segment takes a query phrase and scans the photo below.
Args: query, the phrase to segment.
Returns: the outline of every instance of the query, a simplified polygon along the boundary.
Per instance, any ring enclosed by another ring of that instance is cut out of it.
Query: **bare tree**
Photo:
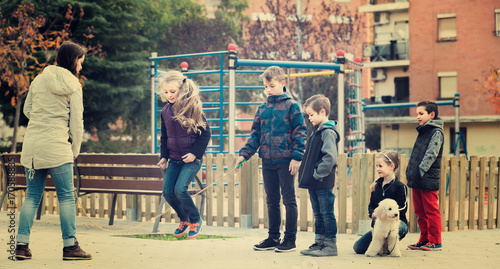
[[[292,1],[268,0],[262,8],[262,14],[257,20],[247,24],[247,42],[240,52],[241,57],[268,60],[296,60],[330,62],[335,60],[337,50],[341,49],[356,54],[360,54],[363,41],[364,31],[363,15],[349,9],[349,6],[331,1],[321,1],[319,11],[312,11],[310,0],[302,1],[298,0],[299,8],[302,7],[302,12],[297,12],[297,4]],[[292,94],[300,101],[310,94],[306,90],[299,92],[292,90]],[[293,83],[298,84],[300,80]]]

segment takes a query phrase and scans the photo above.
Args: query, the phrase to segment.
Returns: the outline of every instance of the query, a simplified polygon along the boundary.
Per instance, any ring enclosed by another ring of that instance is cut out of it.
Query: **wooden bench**
[[[80,154],[75,161],[74,170],[75,178],[74,182],[77,193],[79,197],[92,193],[108,193],[113,194],[113,199],[109,214],[109,225],[113,225],[116,203],[118,194],[149,195],[161,196],[162,197],[158,211],[158,214],[162,213],[162,209],[165,201],[162,195],[164,172],[156,164],[158,161],[158,155],[154,154]],[[20,163],[20,153],[15,154],[2,154],[2,165],[4,173],[3,191],[0,205],[2,205],[6,196],[13,191],[26,189],[26,184],[25,169]],[[194,177],[192,185],[188,191],[192,195],[200,191],[204,187],[198,177]],[[55,187],[49,175],[46,182],[46,191],[54,191]],[[201,192],[201,197],[200,214],[203,216],[205,197],[205,193]],[[40,219],[42,205],[42,201],[38,209],[37,219]],[[156,232],[160,219],[157,217],[153,232]]]

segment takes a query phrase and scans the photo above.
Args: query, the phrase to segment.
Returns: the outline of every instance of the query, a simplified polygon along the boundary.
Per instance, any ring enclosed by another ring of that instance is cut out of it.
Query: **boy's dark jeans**
[[[309,189],[310,198],[311,204],[315,218],[315,235],[324,235],[327,239],[336,238],[337,232],[337,224],[336,219],[334,213],[334,206],[335,196],[333,192],[333,187],[324,189],[314,190]]]
[[[266,202],[267,200],[269,223],[269,237],[275,239],[279,239],[280,237],[281,214],[280,209],[280,190],[283,197],[283,202],[286,211],[285,238],[292,240],[296,240],[298,213],[295,194],[294,181],[294,176],[291,175],[289,169],[289,162],[286,163],[268,164],[263,163],[262,169],[264,185],[267,197]]]

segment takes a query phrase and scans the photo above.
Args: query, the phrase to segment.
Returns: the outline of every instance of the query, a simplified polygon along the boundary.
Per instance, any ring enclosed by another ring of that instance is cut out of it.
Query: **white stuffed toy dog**
[[[372,240],[365,254],[370,257],[378,255],[388,255],[394,257],[400,257],[401,253],[399,247],[399,227],[400,223],[399,214],[399,208],[397,203],[395,200],[387,198],[381,201],[378,206],[374,211],[372,215],[375,219],[375,223],[372,229]]]

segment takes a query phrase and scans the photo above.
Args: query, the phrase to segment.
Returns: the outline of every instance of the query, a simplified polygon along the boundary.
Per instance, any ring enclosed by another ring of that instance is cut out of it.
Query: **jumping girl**
[[[403,239],[408,232],[408,223],[406,218],[407,204],[407,186],[396,177],[395,172],[399,165],[398,153],[394,151],[382,151],[375,156],[376,170],[380,177],[379,179],[372,183],[371,188],[372,191],[368,208],[370,219],[372,216],[373,212],[380,202],[386,198],[390,198],[394,200],[398,203],[400,214],[399,240]],[[364,254],[370,245],[372,238],[372,231],[369,231],[358,240],[353,246],[354,250],[357,254]],[[372,227],[374,222],[372,221]]]
[[[166,200],[175,211],[180,219],[180,224],[173,234],[178,238],[188,232],[188,238],[196,238],[200,234],[202,222],[198,209],[188,192],[188,186],[201,167],[202,159],[211,136],[209,127],[202,111],[202,105],[197,85],[178,71],[169,71],[158,79],[158,93],[163,101],[168,103],[163,107],[161,114],[161,150],[160,161],[156,164],[166,170],[163,189],[163,195]]]

